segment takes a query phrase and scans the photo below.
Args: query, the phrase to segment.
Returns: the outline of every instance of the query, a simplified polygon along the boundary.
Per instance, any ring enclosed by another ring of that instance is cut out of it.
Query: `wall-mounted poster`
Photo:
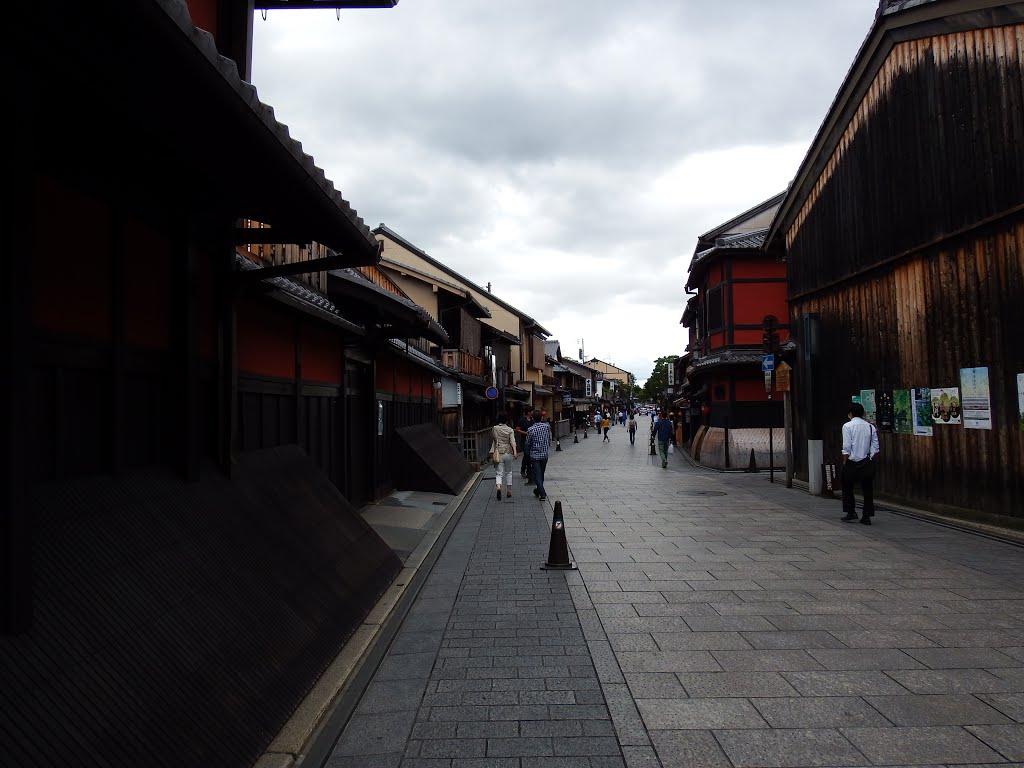
[[[932,415],[931,390],[928,388],[916,388],[912,390],[913,410],[913,434],[920,436],[933,436]]]
[[[961,385],[961,401],[963,424],[968,429],[992,429],[988,368],[984,367],[960,369]]]
[[[897,389],[893,391],[893,418],[894,432],[898,434],[913,434],[913,405],[910,389]]]
[[[872,389],[865,389],[860,391],[860,402],[865,411],[864,419],[872,424],[876,424],[876,392]]]
[[[1017,376],[1017,394],[1018,404],[1019,426],[1020,430],[1024,432],[1024,373],[1019,373]]]
[[[961,404],[959,390],[955,388],[931,388],[932,412],[933,421],[935,425],[961,425]]]
[[[879,432],[894,432],[895,428],[894,417],[894,403],[892,390],[879,390],[876,395],[876,404],[877,424]]]

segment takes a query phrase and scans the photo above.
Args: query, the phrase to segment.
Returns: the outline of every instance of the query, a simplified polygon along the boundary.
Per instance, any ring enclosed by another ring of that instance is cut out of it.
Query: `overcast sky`
[[[253,80],[262,101],[270,106],[371,228],[383,223],[426,252],[535,318],[561,341],[563,353],[574,355],[581,337],[587,353],[630,370],[643,382],[659,355],[682,354],[687,338],[678,322],[683,311],[686,270],[698,236],[786,188],[810,144],[875,17],[874,0],[403,0],[394,9],[342,11],[338,21],[334,10],[277,10],[255,18]]]

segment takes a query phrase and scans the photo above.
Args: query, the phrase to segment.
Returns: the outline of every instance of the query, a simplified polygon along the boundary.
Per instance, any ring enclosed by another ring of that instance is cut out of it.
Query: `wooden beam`
[[[12,83],[12,138],[20,151],[5,153],[4,167],[8,189],[16,191],[3,208],[3,227],[8,236],[3,241],[0,263],[0,358],[5,372],[0,378],[0,633],[22,633],[30,630],[33,610],[32,570],[33,530],[30,501],[31,470],[28,462],[33,409],[46,406],[33,399],[31,382],[32,280],[35,239],[32,232],[34,188],[33,159],[36,155],[32,127],[34,83],[31,66]]]
[[[239,285],[245,285],[276,277],[285,277],[335,269],[366,265],[365,260],[357,256],[351,256],[339,254],[326,257],[243,271],[235,272],[235,279]]]
[[[174,361],[172,388],[174,406],[170,410],[174,450],[174,463],[184,479],[197,482],[200,472],[201,442],[199,379],[199,300],[198,254],[194,243],[195,229],[182,212],[177,219],[176,229],[173,234],[171,280],[172,357]]]

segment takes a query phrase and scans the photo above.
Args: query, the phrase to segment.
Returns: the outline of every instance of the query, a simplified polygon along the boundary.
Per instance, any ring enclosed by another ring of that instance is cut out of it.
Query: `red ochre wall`
[[[767,401],[768,399],[765,389],[763,375],[759,378],[737,378],[735,382],[735,397],[736,401]]]
[[[217,31],[217,8],[218,4],[217,0],[186,0],[186,5],[194,25],[209,32],[216,37]]]
[[[171,263],[170,246],[165,237],[138,221],[127,221],[125,227],[126,254],[124,280],[124,337],[127,345],[155,349],[167,349],[170,345],[170,285]]]
[[[327,329],[304,324],[302,331],[302,380],[307,381],[340,385],[342,381],[342,356],[343,352],[340,334]]]
[[[34,326],[45,331],[109,341],[111,329],[112,219],[110,207],[38,175],[34,193],[33,243],[35,251],[32,260],[32,320]],[[61,239],[59,232],[74,233],[75,240]],[[59,221],[53,221],[53,211],[60,212]]]
[[[237,310],[237,358],[239,371],[259,375],[295,379],[295,318],[266,305],[259,305],[249,301],[240,301]]]
[[[433,380],[431,374],[424,369],[400,357],[388,354],[384,354],[377,360],[376,391],[427,399],[431,398],[433,394]]]

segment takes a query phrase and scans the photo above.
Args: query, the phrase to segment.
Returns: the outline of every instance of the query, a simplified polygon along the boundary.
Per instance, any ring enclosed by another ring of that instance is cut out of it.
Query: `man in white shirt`
[[[875,427],[863,419],[864,409],[860,403],[853,403],[848,411],[849,420],[842,428],[842,499],[844,515],[841,521],[850,522],[857,520],[854,496],[854,484],[860,481],[863,497],[863,512],[859,522],[866,525],[871,525],[870,518],[874,515],[873,492],[874,460],[879,452],[879,441]]]

